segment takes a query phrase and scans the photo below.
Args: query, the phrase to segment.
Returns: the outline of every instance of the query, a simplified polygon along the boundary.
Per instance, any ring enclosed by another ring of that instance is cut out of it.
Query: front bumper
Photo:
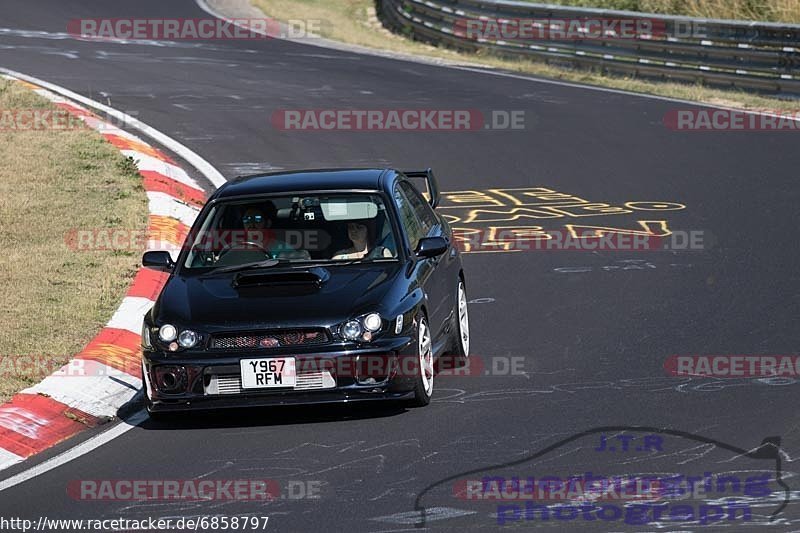
[[[307,349],[257,350],[238,352],[197,352],[171,353],[144,350],[143,365],[148,408],[149,412],[164,412],[223,408],[358,402],[380,400],[402,400],[412,398],[416,377],[412,366],[405,363],[416,360],[416,345],[411,337],[392,337],[375,341],[367,347],[328,346],[311,352]],[[272,357],[294,357],[297,367],[297,385],[291,388],[241,389],[240,363],[241,359],[268,358]],[[177,386],[168,390],[163,385],[163,374],[174,370],[177,377]],[[365,371],[366,361],[384,361]]]

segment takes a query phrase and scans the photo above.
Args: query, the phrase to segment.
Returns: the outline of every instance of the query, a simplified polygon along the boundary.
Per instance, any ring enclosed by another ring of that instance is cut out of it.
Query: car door
[[[419,260],[417,267],[424,291],[427,297],[429,320],[433,334],[434,345],[438,347],[439,341],[445,341],[446,328],[455,300],[452,296],[452,281],[447,278],[447,266],[450,261],[449,252],[436,257]],[[401,180],[397,185],[400,197],[413,214],[414,223],[416,227],[414,233],[415,242],[409,243],[415,252],[420,238],[438,236],[448,236],[443,233],[443,229],[432,209],[419,192],[409,181]]]

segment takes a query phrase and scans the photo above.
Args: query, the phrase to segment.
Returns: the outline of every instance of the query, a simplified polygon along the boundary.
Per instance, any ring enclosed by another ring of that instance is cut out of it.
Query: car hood
[[[237,274],[202,276],[171,276],[153,309],[153,316],[158,323],[170,322],[182,326],[210,330],[252,328],[262,329],[292,326],[329,326],[363,313],[382,310],[382,303],[401,267],[398,262],[317,268],[309,278],[321,279],[320,283],[284,283],[281,274],[312,273],[305,269],[280,270],[262,269],[257,272],[249,271],[237,284]],[[264,276],[254,282],[253,276]]]

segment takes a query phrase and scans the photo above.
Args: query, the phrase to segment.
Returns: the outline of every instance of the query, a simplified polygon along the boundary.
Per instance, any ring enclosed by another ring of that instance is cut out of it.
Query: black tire
[[[466,361],[469,356],[469,320],[467,299],[465,285],[463,280],[459,278],[456,294],[455,317],[456,325],[452,343],[453,343],[452,353],[462,362]],[[462,331],[462,325],[461,306],[463,302],[466,324],[466,328]],[[466,332],[466,340],[463,339]]]
[[[433,364],[432,341],[431,335],[427,320],[425,316],[420,313],[415,320],[417,325],[415,338],[417,349],[417,364],[418,372],[415,378],[414,393],[414,398],[409,401],[409,405],[415,407],[421,407],[426,406],[430,403],[433,392],[433,382],[435,373]],[[427,357],[422,351],[427,351]]]

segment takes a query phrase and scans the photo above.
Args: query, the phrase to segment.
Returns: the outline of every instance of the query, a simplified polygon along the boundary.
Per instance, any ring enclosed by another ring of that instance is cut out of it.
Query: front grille
[[[235,375],[212,375],[208,384],[205,389],[205,395],[217,395],[240,394],[246,392],[259,392],[270,391],[270,389],[252,389],[246,390],[241,388],[241,376]],[[298,372],[295,385],[291,390],[297,391],[302,390],[318,390],[335,388],[337,382],[328,370],[308,372]],[[274,389],[279,392],[287,389]]]
[[[262,349],[295,346],[320,345],[328,343],[330,339],[326,329],[298,329],[296,330],[283,330],[247,333],[225,334],[213,336],[210,343],[210,349],[217,350]]]

